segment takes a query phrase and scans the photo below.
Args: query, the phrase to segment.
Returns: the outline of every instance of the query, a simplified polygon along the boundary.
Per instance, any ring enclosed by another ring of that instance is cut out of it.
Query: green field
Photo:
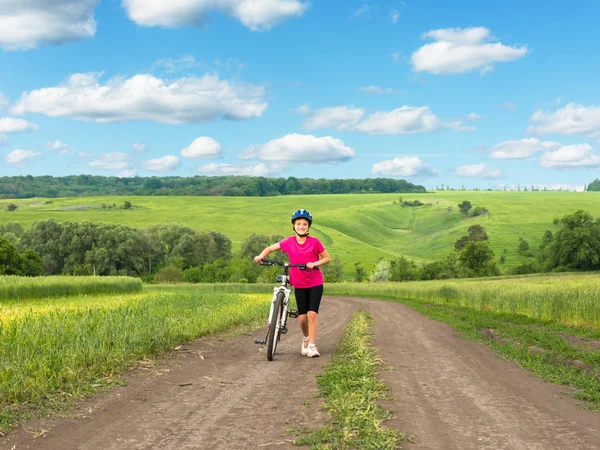
[[[537,248],[545,229],[556,231],[553,219],[580,209],[588,211],[595,217],[600,217],[600,192],[526,192],[442,191],[427,194],[356,194],[266,197],[87,197],[76,198],[4,200],[0,202],[0,224],[17,221],[26,227],[39,220],[106,222],[144,228],[163,223],[176,223],[206,231],[215,230],[225,234],[232,240],[234,251],[240,248],[241,242],[253,233],[269,235],[291,233],[289,218],[294,209],[303,208],[310,210],[314,217],[313,235],[321,239],[331,254],[341,258],[346,276],[353,271],[355,262],[361,261],[368,271],[380,256],[389,259],[404,255],[419,262],[431,262],[452,252],[454,242],[465,234],[469,225],[480,224],[485,227],[497,259],[504,253],[507,267],[518,265],[523,259],[517,251],[520,236],[528,241],[532,249]],[[466,218],[458,212],[458,203],[469,200],[472,205],[486,208],[491,214],[473,218]],[[418,199],[427,205],[414,209],[401,207],[398,201],[401,196],[403,201]],[[5,211],[9,202],[19,206],[15,212]],[[120,208],[126,200],[134,205],[129,211]],[[116,209],[103,209],[103,205],[117,205]]]

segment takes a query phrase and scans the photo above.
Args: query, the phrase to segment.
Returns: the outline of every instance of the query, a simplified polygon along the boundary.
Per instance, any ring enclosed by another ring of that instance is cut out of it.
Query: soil
[[[285,449],[292,448],[298,430],[317,429],[329,419],[319,397],[316,379],[332,355],[350,317],[359,308],[367,309],[375,320],[374,343],[385,366],[380,377],[390,389],[390,398],[381,404],[394,415],[386,424],[403,432],[408,436],[401,448],[418,450],[483,449],[600,449],[600,413],[584,409],[568,393],[568,388],[547,383],[512,363],[498,359],[488,346],[459,338],[451,327],[432,320],[403,305],[391,302],[343,297],[325,297],[320,314],[319,347],[322,357],[309,359],[300,355],[301,335],[293,320],[288,334],[284,335],[274,362],[267,361],[264,347],[253,343],[253,337],[263,337],[264,328],[240,337],[215,337],[196,340],[180,347],[164,360],[140,363],[137,369],[126,375],[127,384],[84,402],[66,417],[32,421],[0,439],[0,449]]]

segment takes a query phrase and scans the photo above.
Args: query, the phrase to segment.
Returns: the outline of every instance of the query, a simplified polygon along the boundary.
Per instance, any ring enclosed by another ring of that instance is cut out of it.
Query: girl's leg
[[[309,320],[307,316],[309,316],[307,314],[303,314],[298,316],[298,319],[300,327],[302,332],[305,337],[309,336]]]
[[[308,335],[310,344],[315,344],[316,342],[318,326],[318,313],[312,311],[308,311],[307,317],[307,323],[308,333],[303,334],[306,336]]]

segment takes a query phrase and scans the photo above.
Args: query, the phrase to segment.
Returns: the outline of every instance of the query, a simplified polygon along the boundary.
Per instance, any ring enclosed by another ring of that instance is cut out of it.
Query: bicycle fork
[[[282,313],[283,321],[281,330],[281,334],[285,334],[288,332],[287,323],[287,317],[298,318],[298,310],[288,310],[289,299],[290,291],[286,289],[284,292],[285,294],[285,301],[282,307],[283,309]],[[275,301],[278,293],[281,289],[279,288],[275,288],[271,304],[265,339],[254,338],[254,342],[257,344],[264,345],[266,342],[269,331],[271,326],[277,326],[273,323],[273,310]]]

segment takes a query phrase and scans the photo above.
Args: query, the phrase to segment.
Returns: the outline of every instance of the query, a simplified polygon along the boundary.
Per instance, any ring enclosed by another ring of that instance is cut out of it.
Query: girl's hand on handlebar
[[[259,256],[254,256],[254,261],[259,264],[262,264],[262,259],[259,254]]]
[[[306,268],[311,269],[315,268],[316,267],[314,262],[308,262],[310,263],[306,263]]]

